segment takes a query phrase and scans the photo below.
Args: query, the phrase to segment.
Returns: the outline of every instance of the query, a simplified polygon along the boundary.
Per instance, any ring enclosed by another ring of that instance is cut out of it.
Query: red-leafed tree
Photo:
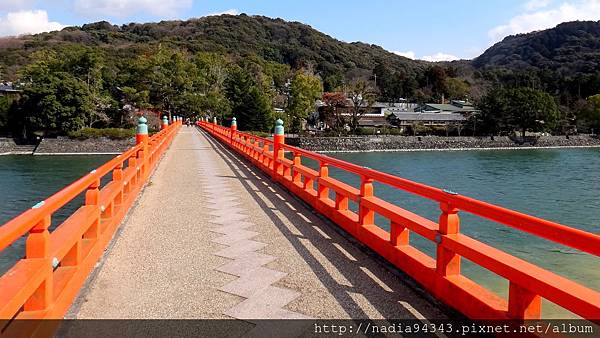
[[[342,110],[341,108],[345,107],[347,104],[347,99],[346,95],[342,92],[327,92],[323,94],[322,99],[326,106],[324,106],[320,114],[319,119],[322,121],[332,129],[337,131],[341,130],[344,126],[346,122],[344,118],[341,114]]]

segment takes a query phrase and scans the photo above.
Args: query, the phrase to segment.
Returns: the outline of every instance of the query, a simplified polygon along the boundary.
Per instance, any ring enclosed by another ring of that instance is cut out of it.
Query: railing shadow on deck
[[[310,211],[310,206],[288,192],[283,187],[273,183],[261,170],[250,170],[252,164],[211,138],[207,137],[211,145],[236,176],[225,176],[239,181],[272,222],[285,237],[351,319],[366,319],[370,317],[349,294],[354,293],[361,295],[378,312],[386,319],[419,319],[421,315],[429,319],[459,318],[464,319],[460,314],[450,309],[430,296],[410,277],[383,260],[375,253],[354,239],[342,229]],[[351,286],[341,284],[332,277],[326,268],[301,240],[307,241],[326,258]],[[259,192],[287,219],[291,221],[300,234],[295,234],[264,200],[260,197]],[[293,210],[285,201],[296,205],[301,210]],[[314,226],[328,223],[328,227],[319,227],[319,232]],[[431,308],[438,309],[437,313],[432,313]],[[249,182],[259,190],[255,191]],[[352,257],[345,257],[346,253]],[[274,188],[275,192],[269,189]]]

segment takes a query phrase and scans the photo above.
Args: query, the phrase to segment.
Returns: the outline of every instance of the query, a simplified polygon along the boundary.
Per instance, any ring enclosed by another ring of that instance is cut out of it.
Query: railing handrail
[[[118,155],[99,167],[75,181],[19,215],[0,226],[0,251],[10,245],[17,239],[23,236],[41,220],[45,214],[52,214],[75,198],[86,190],[91,183],[103,177],[125,161],[130,156],[140,150],[142,145],[135,145],[123,153]]]
[[[298,153],[319,162],[325,163],[360,176],[368,177],[376,181],[401,190],[438,202],[448,203],[461,210],[544,238],[600,257],[600,235],[595,234],[513,210],[466,196],[447,191],[369,168],[358,165],[325,155],[288,145],[282,144],[281,147],[293,153]],[[268,140],[248,133],[239,132],[240,135],[263,141]]]
[[[273,141],[211,123],[200,122],[199,126],[244,156],[314,208],[332,220],[353,236],[414,278],[435,296],[473,319],[538,319],[541,313],[541,297],[545,298],[587,319],[600,320],[600,292],[587,287],[460,233],[458,212],[463,211],[596,256],[600,256],[600,235],[578,229],[413,181],[285,144],[281,128]],[[438,224],[379,198],[374,193],[374,181],[439,203],[441,213]],[[509,281],[508,301],[502,298],[461,274],[460,269],[461,256]],[[437,250],[434,259],[409,244],[409,229],[435,243]],[[357,176],[361,179],[360,190],[329,176],[330,165]],[[389,233],[375,224],[374,213],[378,213],[391,221]],[[319,170],[314,170],[302,164],[302,157],[318,162]],[[358,203],[358,212],[348,209],[348,199]],[[294,155],[293,161],[284,158],[286,150]],[[335,202],[329,198],[329,188],[335,192]],[[256,142],[274,147],[253,147]]]

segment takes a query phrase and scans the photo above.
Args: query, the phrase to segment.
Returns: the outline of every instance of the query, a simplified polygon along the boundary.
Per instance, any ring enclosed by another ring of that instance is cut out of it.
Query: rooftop
[[[462,114],[458,113],[438,113],[416,112],[394,112],[393,115],[397,120],[406,121],[466,121],[466,118]]]

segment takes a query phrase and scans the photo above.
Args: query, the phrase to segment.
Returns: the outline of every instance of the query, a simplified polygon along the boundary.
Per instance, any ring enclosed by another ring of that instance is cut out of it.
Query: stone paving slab
[[[205,134],[192,127],[182,129],[156,171],[102,262],[69,313],[68,318],[154,319],[235,318],[244,320],[317,318],[322,319],[373,318],[413,318],[417,315],[432,319],[447,318],[443,311],[423,297],[380,263],[334,230],[333,225],[323,220],[259,171]]]

